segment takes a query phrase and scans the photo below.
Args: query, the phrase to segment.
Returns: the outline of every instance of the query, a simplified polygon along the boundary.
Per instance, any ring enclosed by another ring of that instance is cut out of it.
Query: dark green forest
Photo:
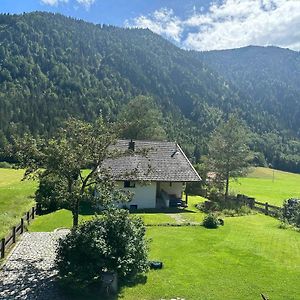
[[[104,25],[96,25],[55,14],[37,12],[20,15],[0,14],[0,148],[10,141],[12,136],[16,134],[21,135],[27,132],[37,135],[51,136],[62,123],[71,116],[88,121],[93,121],[100,114],[110,120],[117,120],[126,115],[126,109],[129,109],[133,99],[152,99],[150,107],[152,113],[152,121],[157,119],[163,129],[158,131],[168,139],[178,141],[195,163],[199,162],[202,155],[207,154],[207,143],[211,133],[222,119],[226,119],[230,113],[235,113],[251,130],[251,147],[256,153],[255,163],[262,165],[269,165],[289,171],[300,172],[300,107],[299,86],[300,54],[289,50],[257,47],[252,56],[234,55],[227,56],[222,52],[202,53],[182,50],[149,30],[141,29],[127,29]],[[153,117],[156,108],[159,118]],[[270,60],[263,59],[270,52]]]

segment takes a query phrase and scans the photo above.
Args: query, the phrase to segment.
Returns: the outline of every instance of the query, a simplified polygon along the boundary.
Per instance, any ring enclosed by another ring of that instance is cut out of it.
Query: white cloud
[[[273,45],[290,48],[296,50],[300,50],[300,1],[296,0],[223,0],[223,2],[215,2],[211,3],[209,8],[206,12],[202,11],[198,12],[195,9],[191,16],[184,18],[178,18],[171,9],[164,8],[146,16],[140,16],[124,24],[128,26],[147,28],[172,40],[179,42],[185,48],[200,50],[225,49],[241,47],[249,45]]]
[[[79,4],[83,5],[86,9],[87,10],[89,10],[90,6],[96,1],[94,0],[76,0]]]
[[[66,3],[69,1],[67,0],[41,0],[42,3],[53,6],[56,6],[60,3]]]
[[[148,28],[157,33],[161,34],[178,42],[180,41],[181,34],[183,29],[181,25],[181,20],[175,16],[172,9],[161,8],[161,9],[156,11],[149,16],[141,16],[134,19],[134,24],[132,24],[128,21],[125,22],[125,25],[129,27],[133,25],[133,26],[141,28]]]

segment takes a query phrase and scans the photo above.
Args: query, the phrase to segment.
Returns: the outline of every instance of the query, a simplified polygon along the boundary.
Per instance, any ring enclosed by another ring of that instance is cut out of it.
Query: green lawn
[[[33,195],[37,185],[37,183],[32,181],[21,181],[25,170],[1,169],[0,167],[0,238],[4,237],[8,232],[10,228],[20,222],[20,218],[22,217],[24,213],[30,209],[34,203],[34,199],[29,196]]]
[[[300,291],[299,281],[300,271],[300,234],[294,231],[278,229],[278,221],[270,217],[258,214],[244,217],[226,218],[225,226],[216,230],[209,230],[202,227],[152,227],[147,230],[148,237],[151,238],[151,249],[150,258],[163,261],[164,269],[157,271],[149,271],[146,283],[124,288],[120,295],[120,299],[169,299],[179,297],[187,299],[244,299],[260,299],[260,293],[264,293],[273,300],[291,299],[299,299]]]
[[[253,169],[246,178],[239,178],[238,182],[232,181],[230,184],[230,188],[231,192],[235,193],[239,193],[254,197],[259,201],[264,202],[268,202],[273,205],[282,206],[283,200],[293,197],[300,198],[300,174],[296,174],[275,170],[274,171],[274,181],[273,178],[273,169],[259,167]]]
[[[62,209],[48,214],[36,217],[36,218],[29,227],[29,231],[46,232],[55,230],[57,228],[71,228],[72,224],[72,214],[70,210]],[[168,210],[166,213],[162,212],[158,213],[152,212],[145,212],[137,213],[138,216],[141,217],[146,225],[176,224],[176,220],[170,216],[176,214]],[[189,196],[189,207],[185,210],[179,214],[184,222],[202,222],[203,218],[203,214],[195,207],[196,204],[203,201],[204,198],[197,196]],[[80,222],[91,219],[94,215],[80,215],[79,218]]]
[[[179,297],[190,299],[260,299],[260,293],[264,293],[272,299],[299,299],[300,291],[298,280],[300,273],[300,233],[290,229],[286,230],[278,228],[279,220],[260,214],[241,217],[226,218],[224,227],[214,230],[206,229],[202,226],[160,227],[147,227],[147,235],[150,240],[150,259],[163,261],[165,267],[161,270],[149,272],[146,277],[146,282],[123,288],[118,298],[125,300],[146,299],[169,299]],[[29,228],[30,231],[51,231],[58,227],[71,227],[71,212],[65,210],[61,210],[54,213],[38,217]],[[147,224],[165,224],[169,214],[162,213],[137,214],[143,217]],[[178,213],[185,218],[189,216],[202,221],[203,214],[197,211]],[[90,218],[93,216],[81,216],[82,221]],[[198,202],[202,199],[194,197],[193,203]]]

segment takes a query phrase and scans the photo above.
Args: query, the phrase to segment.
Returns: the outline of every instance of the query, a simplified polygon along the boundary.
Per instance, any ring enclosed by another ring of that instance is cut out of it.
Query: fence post
[[[16,241],[16,226],[13,226],[12,231],[12,235],[13,243],[17,242]]]
[[[24,230],[24,220],[25,219],[21,218],[21,226],[20,233],[23,234]]]
[[[269,206],[267,201],[265,204],[265,214],[268,215],[269,213],[269,207],[267,206]]]
[[[26,214],[26,219],[29,225],[30,217],[30,213],[29,210]]]
[[[248,198],[248,204],[251,209],[253,209],[255,205],[255,198],[250,198],[252,197]]]
[[[4,258],[5,254],[5,238],[2,238],[1,243],[1,259]]]
[[[35,217],[35,207],[32,207],[32,219],[36,218]]]

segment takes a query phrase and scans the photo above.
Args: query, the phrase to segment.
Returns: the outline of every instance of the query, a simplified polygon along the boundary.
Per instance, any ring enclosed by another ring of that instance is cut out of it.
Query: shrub
[[[219,222],[217,216],[214,214],[211,213],[206,216],[205,217],[203,221],[203,226],[207,228],[217,228],[219,226]]]
[[[229,198],[229,200],[217,202],[210,201],[206,201],[202,203],[197,204],[196,207],[203,212],[208,213],[219,213],[229,217],[240,216],[251,214],[253,213],[253,210],[249,207],[247,205],[243,205],[235,200],[230,200]]]
[[[203,201],[205,202],[198,203],[196,206],[199,210],[205,213],[207,213],[214,212],[219,210],[219,206],[217,202],[209,201]]]
[[[137,274],[148,270],[147,254],[148,250],[147,243],[145,239],[145,227],[141,219],[137,217],[131,217],[128,211],[120,209],[111,209],[104,212],[101,216],[80,225],[69,233],[65,238],[60,240],[57,252],[57,256],[55,262],[59,272],[59,276],[63,284],[70,287],[75,287],[80,290],[88,287],[93,283],[101,281],[101,276],[103,272],[112,272],[117,274],[119,279],[125,280],[134,278]]]
[[[287,220],[287,222],[294,225],[298,227],[300,227],[300,199],[287,199],[289,200],[285,200],[283,204],[283,209],[282,218],[286,220]]]
[[[35,194],[36,200],[37,203],[40,204],[42,210],[49,212],[54,211],[61,208],[64,208],[63,202],[63,198],[61,194],[61,190],[63,190],[61,186],[66,184],[59,178],[55,176],[51,175],[46,175],[48,176],[41,176],[39,186]]]

